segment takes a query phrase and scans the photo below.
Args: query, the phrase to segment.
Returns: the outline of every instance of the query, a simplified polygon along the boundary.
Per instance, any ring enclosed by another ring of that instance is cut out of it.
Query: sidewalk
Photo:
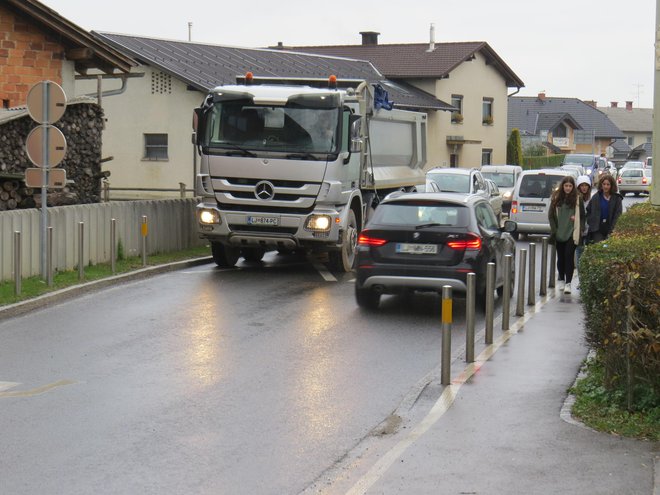
[[[350,494],[474,494],[505,495],[515,494],[656,495],[654,465],[658,446],[654,443],[627,439],[593,431],[571,420],[567,408],[562,412],[568,389],[574,382],[580,366],[587,353],[583,338],[582,313],[578,290],[567,296],[556,294],[509,339],[501,338],[499,347],[489,359],[476,364],[477,371],[468,379],[461,379],[460,372],[452,369],[453,385],[445,389],[430,413],[385,454],[359,479],[351,480]],[[495,331],[495,348],[502,333]]]

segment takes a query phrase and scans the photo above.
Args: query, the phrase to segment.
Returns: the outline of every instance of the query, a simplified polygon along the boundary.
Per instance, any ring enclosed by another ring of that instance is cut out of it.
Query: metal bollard
[[[111,271],[113,275],[116,273],[116,219],[112,217],[110,228],[110,242],[111,246],[110,251],[111,255]]]
[[[451,336],[452,314],[452,287],[446,284],[442,289],[442,342],[441,377],[441,385],[449,385],[451,379],[450,375],[451,357]]]
[[[46,260],[47,284],[49,287],[53,285],[53,227],[48,226],[47,229],[47,245]]]
[[[78,245],[78,277],[80,281],[84,280],[84,222],[79,222]]]
[[[21,231],[14,231],[14,267],[15,289],[15,295],[18,296],[22,293],[22,264],[21,241]]]
[[[489,262],[487,265],[486,289],[485,330],[485,344],[493,344],[494,307],[495,274],[495,263]]]
[[[536,243],[529,243],[529,269],[528,292],[528,305],[535,305],[535,279],[536,247]]]
[[[475,305],[476,283],[476,274],[472,272],[467,274],[466,314],[466,362],[469,363],[474,362],[475,329]]]
[[[510,275],[512,270],[513,256],[512,254],[505,255],[503,264],[504,268],[504,284],[503,291],[502,314],[502,331],[509,330],[510,314],[511,285],[513,282]]]
[[[143,267],[147,267],[146,239],[147,241],[148,229],[147,216],[143,215],[142,218],[141,230],[142,240],[142,261]]]
[[[524,316],[524,307],[525,285],[525,280],[527,257],[527,249],[521,249],[520,251],[519,270],[517,300],[516,312],[516,316]]]
[[[542,239],[541,267],[540,287],[539,294],[541,296],[545,296],[547,293],[547,266],[548,244],[549,239],[547,236],[543,236]]]
[[[551,245],[550,250],[551,254],[550,265],[548,268],[548,288],[555,288],[556,272],[556,245]]]

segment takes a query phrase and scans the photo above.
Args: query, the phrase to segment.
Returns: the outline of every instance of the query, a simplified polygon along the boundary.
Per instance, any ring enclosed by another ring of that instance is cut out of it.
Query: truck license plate
[[[396,244],[396,252],[406,254],[437,254],[437,245],[429,244],[400,243]]]
[[[275,217],[253,216],[247,216],[247,224],[250,225],[273,226],[279,226],[279,217]]]

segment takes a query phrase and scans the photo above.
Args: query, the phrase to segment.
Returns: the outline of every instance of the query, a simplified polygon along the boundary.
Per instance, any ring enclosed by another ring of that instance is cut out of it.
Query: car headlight
[[[326,232],[330,230],[331,226],[331,217],[328,215],[312,215],[308,217],[305,225],[305,229],[309,231],[322,232]]]
[[[201,209],[198,214],[199,222],[203,224],[217,224],[221,223],[219,214],[216,210],[208,209]]]

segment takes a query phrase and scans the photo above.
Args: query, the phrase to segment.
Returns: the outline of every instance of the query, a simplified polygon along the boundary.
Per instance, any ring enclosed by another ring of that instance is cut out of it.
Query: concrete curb
[[[209,256],[148,267],[117,275],[76,285],[44,294],[35,298],[0,307],[0,320],[19,316],[35,310],[73,298],[93,290],[97,290],[121,283],[142,279],[154,275],[210,263],[214,260]]]

